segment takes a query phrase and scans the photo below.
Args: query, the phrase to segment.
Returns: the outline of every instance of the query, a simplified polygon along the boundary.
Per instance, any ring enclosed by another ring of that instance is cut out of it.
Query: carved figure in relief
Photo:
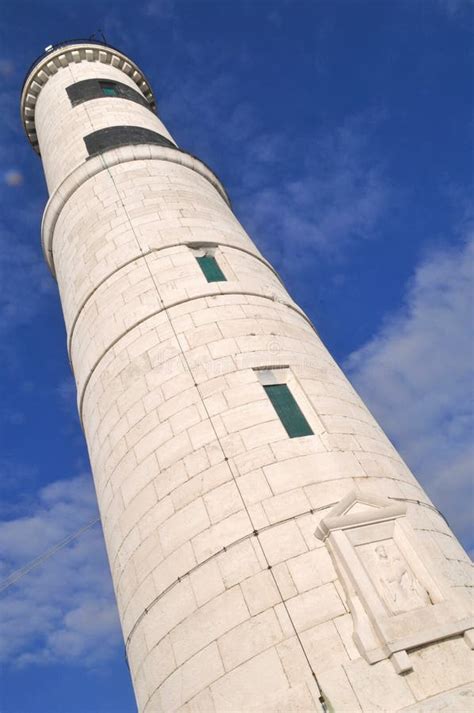
[[[415,577],[400,554],[395,546],[389,548],[379,543],[375,548],[375,553],[378,559],[379,571],[379,579],[391,609],[396,614],[426,606],[430,603],[429,594]]]
[[[428,593],[415,576],[393,541],[387,541],[383,543],[371,543],[360,548],[363,558],[369,566],[370,573],[381,595],[392,614],[398,614],[429,605],[431,601]]]

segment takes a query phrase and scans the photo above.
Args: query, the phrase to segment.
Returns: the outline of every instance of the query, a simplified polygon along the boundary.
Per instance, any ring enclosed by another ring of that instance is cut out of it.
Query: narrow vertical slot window
[[[226,281],[226,277],[225,277],[216,260],[213,256],[207,255],[203,255],[205,256],[195,257],[202,271],[208,282],[213,282]]]
[[[284,427],[291,439],[292,438],[313,435],[313,432],[292,394],[286,384],[277,384],[273,385],[268,385],[263,387]]]

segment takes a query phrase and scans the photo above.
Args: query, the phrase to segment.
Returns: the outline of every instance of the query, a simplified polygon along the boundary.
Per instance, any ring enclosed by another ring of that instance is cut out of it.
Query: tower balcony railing
[[[98,40],[90,38],[76,38],[62,41],[48,46],[31,64],[25,74],[25,75],[20,94],[21,96],[27,80],[34,67],[46,57],[50,53],[62,47],[84,43],[102,46],[114,50],[123,54],[120,50],[107,42],[105,39]]]

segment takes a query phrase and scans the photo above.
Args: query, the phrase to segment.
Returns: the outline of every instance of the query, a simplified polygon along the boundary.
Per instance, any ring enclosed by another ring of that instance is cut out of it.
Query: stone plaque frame
[[[360,490],[354,490],[342,499],[319,524],[315,536],[326,544],[345,591],[354,623],[353,639],[361,655],[371,664],[389,658],[398,674],[408,672],[412,667],[407,651],[411,649],[451,636],[464,634],[467,645],[473,648],[473,622],[465,604],[456,595],[431,561],[406,517],[406,504],[385,498],[364,495]]]

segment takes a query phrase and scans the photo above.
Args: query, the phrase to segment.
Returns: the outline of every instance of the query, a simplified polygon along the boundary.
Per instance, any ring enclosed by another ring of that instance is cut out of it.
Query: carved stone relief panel
[[[429,593],[416,577],[397,545],[392,538],[357,546],[356,550],[372,581],[379,595],[386,606],[389,613],[398,614],[427,606],[432,604]]]
[[[371,664],[390,657],[397,672],[402,673],[412,669],[407,650],[450,636],[464,634],[473,628],[474,623],[464,605],[456,596],[429,559],[406,517],[406,504],[386,498],[368,497],[358,490],[350,493],[337,504],[321,522],[315,533],[327,546],[347,596],[354,623],[353,639],[362,656]],[[469,633],[464,637],[469,646],[472,639]]]

